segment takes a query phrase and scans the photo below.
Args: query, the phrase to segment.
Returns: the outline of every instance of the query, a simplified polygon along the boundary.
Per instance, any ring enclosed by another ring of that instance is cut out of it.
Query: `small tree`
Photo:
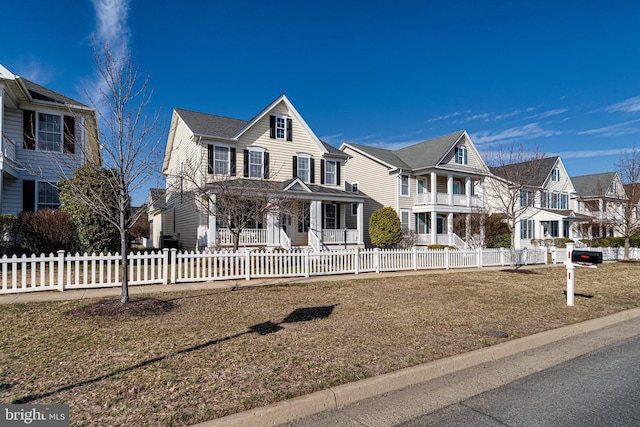
[[[25,249],[32,253],[37,254],[46,253],[44,254],[54,253],[60,250],[64,250],[68,252],[74,252],[78,248],[75,230],[72,222],[67,214],[61,210],[53,209],[46,209],[35,212],[22,212],[18,218],[19,225],[21,246]]]
[[[394,209],[390,207],[383,207],[373,212],[369,220],[369,233],[372,244],[378,247],[386,248],[392,245],[398,244],[402,239],[402,232],[400,219]]]
[[[61,209],[67,213],[76,228],[81,251],[98,253],[117,252],[120,246],[120,234],[118,228],[95,210],[91,204],[87,204],[78,196],[77,192],[83,192],[88,200],[93,194],[101,195],[102,200],[113,199],[105,205],[112,206],[111,216],[116,216],[117,206],[106,180],[113,179],[113,174],[105,170],[86,164],[75,171],[73,178],[65,179],[58,183],[61,205]]]
[[[0,215],[0,256],[8,253],[10,248],[15,244],[16,240],[16,234],[18,231],[18,220],[14,215],[10,214]]]

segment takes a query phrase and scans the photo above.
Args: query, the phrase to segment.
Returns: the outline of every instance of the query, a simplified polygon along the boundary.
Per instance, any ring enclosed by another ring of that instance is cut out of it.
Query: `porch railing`
[[[448,193],[436,193],[436,205],[468,206],[468,196],[464,194],[453,194],[453,201],[451,205]],[[431,205],[431,192],[425,192],[414,195],[414,204],[419,205]],[[473,194],[470,198],[470,206],[475,207],[480,207],[483,205],[480,197]]]
[[[323,239],[323,243],[328,244],[358,243],[358,230],[354,229],[323,229],[322,232]]]
[[[267,229],[245,229],[240,231],[239,240],[239,246],[258,246],[267,244]],[[231,246],[234,242],[233,235],[228,228],[216,229],[216,243],[221,246]]]
[[[291,250],[291,240],[284,230],[280,228],[280,245],[286,250]]]

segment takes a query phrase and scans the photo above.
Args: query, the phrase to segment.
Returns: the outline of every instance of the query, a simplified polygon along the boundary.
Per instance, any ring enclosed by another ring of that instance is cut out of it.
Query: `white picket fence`
[[[129,285],[160,284],[240,279],[292,277],[306,277],[322,275],[411,270],[464,268],[509,265],[510,251],[501,249],[453,250],[430,250],[421,248],[384,250],[357,249],[322,251],[254,251],[250,250],[207,252],[179,252],[175,249],[146,253],[131,253],[128,258]],[[113,287],[121,285],[121,258],[119,254],[92,255],[68,254],[61,250],[57,254],[7,257],[0,258],[1,285],[0,294],[39,291]],[[547,262],[547,249],[531,250],[517,251],[516,264],[538,264]]]
[[[603,253],[603,261],[620,261],[624,259],[624,247],[600,247],[596,248],[584,247],[579,248],[579,250],[595,251]],[[567,256],[567,252],[566,248],[551,248],[552,259],[552,263],[563,263]],[[633,248],[629,248],[629,260],[640,260],[640,248],[631,247]]]

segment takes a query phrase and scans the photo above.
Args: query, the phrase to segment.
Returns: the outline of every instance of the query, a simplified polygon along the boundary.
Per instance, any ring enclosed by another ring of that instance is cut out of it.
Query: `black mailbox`
[[[601,264],[603,261],[603,257],[602,252],[591,251],[577,250],[572,251],[572,257],[571,261],[575,263],[580,263]]]

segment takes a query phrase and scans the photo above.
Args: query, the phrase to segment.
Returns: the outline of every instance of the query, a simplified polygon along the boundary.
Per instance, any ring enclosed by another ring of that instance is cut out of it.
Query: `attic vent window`
[[[293,120],[282,114],[270,115],[270,138],[283,140],[292,141],[292,121]]]
[[[455,154],[455,160],[457,164],[465,165],[468,164],[468,157],[467,148],[464,146],[459,146],[461,147],[456,147]]]

